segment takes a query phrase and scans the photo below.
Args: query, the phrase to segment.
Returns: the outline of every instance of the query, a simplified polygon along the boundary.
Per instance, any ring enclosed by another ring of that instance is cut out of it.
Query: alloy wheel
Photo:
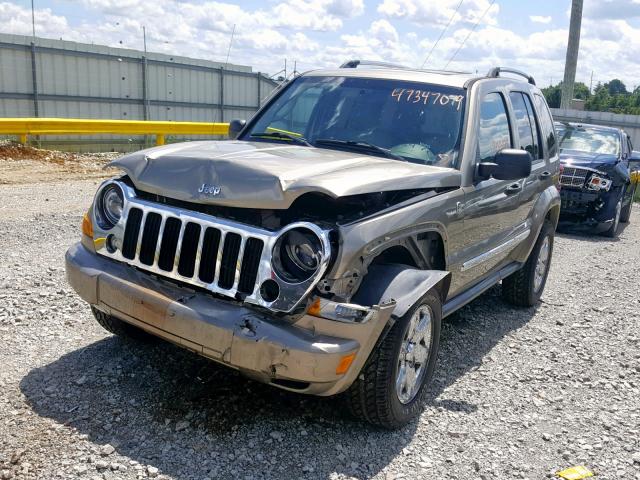
[[[544,239],[539,252],[536,264],[534,279],[534,290],[537,294],[539,292],[543,284],[547,271],[549,267],[549,261],[551,250],[550,245],[550,239],[547,234]]]
[[[398,398],[403,405],[412,401],[419,391],[425,376],[430,355],[433,332],[432,312],[429,306],[423,304],[415,311],[410,320],[401,345],[398,361],[396,380],[396,391]]]

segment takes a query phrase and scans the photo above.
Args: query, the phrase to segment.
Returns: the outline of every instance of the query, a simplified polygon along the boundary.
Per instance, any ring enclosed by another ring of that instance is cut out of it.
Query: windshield
[[[620,138],[617,132],[595,128],[583,127],[576,127],[564,124],[556,124],[556,128],[560,139],[560,144],[561,152],[567,150],[591,153],[619,155]]]
[[[252,127],[242,136],[243,140],[279,142],[306,144],[317,147],[359,151],[365,154],[391,157],[422,164],[451,167],[456,166],[464,106],[465,93],[463,89],[407,81],[346,77],[310,77],[297,78],[253,123]]]

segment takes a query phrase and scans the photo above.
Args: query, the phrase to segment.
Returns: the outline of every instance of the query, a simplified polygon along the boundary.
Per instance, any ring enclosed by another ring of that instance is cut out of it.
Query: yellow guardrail
[[[0,118],[0,135],[17,135],[21,144],[26,143],[29,135],[79,135],[102,134],[131,135],[155,135],[157,145],[165,145],[165,135],[227,135],[229,125],[225,123],[152,121],[117,120],[68,119],[62,118]]]

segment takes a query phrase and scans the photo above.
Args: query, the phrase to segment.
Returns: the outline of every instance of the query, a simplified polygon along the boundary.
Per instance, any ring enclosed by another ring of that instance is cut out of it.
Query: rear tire
[[[353,415],[372,424],[389,429],[397,429],[406,424],[421,413],[428,384],[432,378],[436,363],[441,327],[442,306],[440,297],[434,291],[430,291],[411,307],[408,312],[396,321],[382,341],[372,353],[356,380],[345,394],[348,407]],[[421,337],[419,342],[411,341]],[[406,379],[416,379],[412,383]],[[412,387],[405,388],[410,382]],[[429,343],[428,351],[425,344]],[[427,327],[429,338],[427,342]]]
[[[96,320],[104,329],[113,334],[125,339],[131,339],[148,343],[154,341],[156,337],[155,337],[141,329],[138,328],[115,317],[107,314],[98,310],[92,306],[91,309]]]
[[[530,307],[536,304],[539,300],[544,290],[549,271],[552,256],[554,239],[554,226],[549,220],[545,220],[542,227],[533,249],[523,267],[506,278],[502,282],[502,295],[504,300],[513,305],[523,307]]]

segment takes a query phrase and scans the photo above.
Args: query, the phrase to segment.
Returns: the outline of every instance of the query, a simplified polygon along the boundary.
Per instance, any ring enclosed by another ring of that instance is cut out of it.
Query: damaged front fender
[[[387,264],[389,265],[373,265],[369,267],[368,272],[358,290],[352,298],[352,302],[361,305],[378,305],[387,303],[395,300],[395,307],[391,315],[401,317],[423,296],[433,288],[438,292],[443,303],[445,302],[449,289],[451,276],[450,272],[435,270],[421,270],[403,265]]]

